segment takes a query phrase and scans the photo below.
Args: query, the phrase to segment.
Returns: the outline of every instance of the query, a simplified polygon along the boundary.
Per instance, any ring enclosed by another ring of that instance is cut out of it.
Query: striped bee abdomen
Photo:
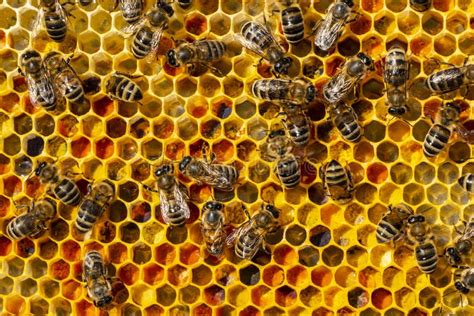
[[[279,178],[283,185],[287,188],[292,188],[296,187],[299,183],[301,178],[301,174],[300,167],[297,161],[293,155],[288,156],[283,158],[277,161],[276,172]]]
[[[387,220],[385,216],[381,219],[381,220],[377,227],[376,234],[377,241],[380,243],[386,243],[397,238],[401,233],[401,229],[403,228],[402,222],[396,223],[391,223]]]
[[[196,44],[197,54],[199,54],[198,59],[204,61],[210,62],[216,60],[220,58],[224,55],[226,51],[226,47],[224,43],[220,41],[205,40],[203,41],[198,41]]]
[[[76,184],[69,179],[63,178],[58,185],[55,186],[53,190],[55,196],[66,205],[76,206],[80,203],[81,197],[81,193]]]
[[[87,198],[81,205],[78,212],[78,215],[75,222],[76,229],[80,232],[83,233],[90,231],[97,220],[102,214],[104,209],[99,205],[95,202]]]
[[[259,24],[253,21],[249,21],[242,26],[241,32],[244,38],[250,42],[255,43],[260,49],[264,50],[273,44],[273,40],[271,36],[266,29]]]
[[[65,20],[59,15],[54,11],[45,12],[44,20],[45,20],[46,31],[48,35],[52,40],[57,42],[61,42],[65,39],[67,31],[67,25]]]
[[[297,7],[293,6],[289,7],[282,11],[281,16],[281,21],[284,35],[287,40],[290,44],[295,44],[303,40],[304,36],[304,25],[303,16],[301,10]]]
[[[360,140],[362,135],[360,126],[358,122],[354,116],[351,112],[345,112],[338,116],[336,116],[334,120],[337,128],[343,137],[346,141],[356,142]]]
[[[29,236],[33,236],[38,233],[42,231],[41,227],[37,225],[37,221],[35,221],[33,213],[28,213],[17,217],[10,221],[7,227],[7,235],[13,239],[18,240]]]
[[[471,193],[474,193],[474,174],[468,173],[459,178],[458,182],[462,187],[465,190]]]
[[[434,124],[429,130],[425,138],[423,145],[423,150],[426,156],[433,157],[437,155],[444,150],[448,142],[451,135],[451,131],[447,128],[439,124]]]
[[[419,267],[421,271],[427,274],[433,273],[436,269],[438,261],[438,257],[436,249],[433,243],[425,243],[416,247],[415,252],[415,256]]]
[[[137,32],[133,40],[131,50],[133,55],[138,59],[142,59],[146,57],[151,51],[151,44],[153,36],[153,32],[152,31],[148,26],[144,26]]]
[[[450,92],[459,89],[464,83],[465,75],[460,68],[454,67],[456,68],[451,68],[439,71],[430,75],[426,80],[426,85],[432,92],[437,93],[441,93],[439,94]]]
[[[284,80],[276,79],[264,79],[260,80],[256,80],[252,85],[252,92],[254,96],[262,99],[271,101],[274,100],[282,100],[287,99],[289,87],[288,82]]]

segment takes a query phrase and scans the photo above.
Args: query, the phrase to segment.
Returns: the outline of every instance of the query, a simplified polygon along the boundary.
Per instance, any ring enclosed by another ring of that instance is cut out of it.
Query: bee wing
[[[56,1],[55,10],[56,13],[64,20],[68,23],[69,23],[68,14],[66,10],[59,2],[60,1]]]
[[[261,244],[262,244],[263,240],[263,234],[260,234],[255,240],[254,245],[250,253],[248,253],[247,258],[251,259],[252,258],[253,258],[259,249]]]
[[[133,34],[139,30],[140,28],[144,26],[147,20],[145,19],[141,19],[141,20],[135,23],[130,24],[123,27],[121,31],[126,34]]]
[[[228,179],[224,176],[219,173],[216,168],[213,167],[213,165],[206,162],[203,162],[203,167],[206,171],[207,175],[203,176],[203,182],[206,182],[212,186],[217,186],[230,185],[230,183]]]
[[[152,63],[156,61],[156,55],[162,36],[164,29],[165,28],[161,27],[153,33],[153,35],[151,43],[151,50],[149,54],[147,55],[146,60],[147,63]]]
[[[247,232],[250,227],[250,221],[246,221],[248,222],[243,223],[240,227],[235,230],[230,234],[227,236],[225,241],[228,246],[229,246],[233,245],[236,239],[246,232]]]
[[[173,193],[176,200],[177,205],[180,205],[183,211],[184,215],[186,219],[189,219],[190,215],[190,210],[185,198],[185,196],[179,187],[178,183],[176,183],[173,189]]]
[[[335,19],[332,13],[328,13],[325,18],[316,30],[315,41],[318,47],[329,48],[333,46],[344,29],[345,21],[341,19]]]
[[[36,38],[38,35],[41,29],[42,24],[44,15],[44,10],[41,8],[38,12],[33,24],[33,29],[32,38]]]
[[[455,127],[456,132],[466,141],[470,144],[473,144],[474,142],[474,130],[468,130],[465,126],[460,123],[457,123]]]
[[[170,211],[170,204],[168,199],[166,195],[163,190],[160,190],[159,196],[160,198],[160,204],[161,214],[163,219],[166,223],[170,223],[170,216],[169,218]]]
[[[246,39],[240,34],[235,34],[234,36],[236,40],[240,42],[245,48],[253,52],[258,55],[262,58],[268,60],[264,53],[260,48],[259,46],[252,42]]]

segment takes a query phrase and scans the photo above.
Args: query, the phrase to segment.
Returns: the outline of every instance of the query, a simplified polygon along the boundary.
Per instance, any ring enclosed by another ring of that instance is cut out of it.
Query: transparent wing
[[[351,76],[347,74],[345,70],[343,69],[344,70],[335,77],[334,76],[332,81],[330,81],[330,88],[334,94],[338,97],[338,99],[342,97],[353,88],[356,83],[358,79],[358,77]]]
[[[38,12],[33,24],[32,38],[36,38],[38,35],[42,27],[42,24],[44,16],[44,10],[42,9],[41,8]]]
[[[55,11],[61,18],[67,22],[69,22],[68,15],[67,11],[66,10],[59,2],[60,1],[56,1],[55,7]]]
[[[253,258],[259,249],[263,241],[263,233],[256,238],[256,239],[253,245],[254,246],[250,248],[251,250],[246,256],[246,258],[251,259]]]
[[[162,36],[164,29],[165,28],[161,27],[153,33],[153,35],[151,43],[151,50],[150,52],[145,59],[147,63],[152,63],[156,61],[156,55]]]
[[[457,123],[455,127],[456,132],[467,142],[470,144],[473,144],[474,142],[474,130],[468,130],[465,126],[460,123]]]
[[[315,45],[322,49],[327,50],[331,48],[335,44],[337,40],[340,36],[343,30],[345,25],[345,21],[341,19],[335,19],[333,15],[330,10],[326,17],[318,28],[315,35]]]
[[[139,30],[139,29],[145,25],[147,20],[145,19],[141,19],[141,20],[135,23],[129,24],[124,27],[123,27],[121,31],[126,34],[133,34]]]
[[[225,241],[228,246],[229,246],[233,245],[236,239],[240,238],[240,237],[244,232],[248,230],[248,228],[249,222],[247,222],[243,224],[242,225],[227,236]]]
[[[214,186],[222,187],[223,186],[227,186],[231,185],[231,184],[228,179],[219,172],[218,172],[216,168],[214,168],[212,164],[206,163],[203,162],[203,167],[206,171],[206,175],[202,176],[201,178],[202,182],[208,183],[209,185]]]
[[[159,196],[160,198],[160,207],[163,220],[167,223],[170,223],[170,218],[169,216],[171,208],[170,203],[167,196],[166,195],[163,190],[160,190]]]
[[[236,40],[240,42],[245,48],[253,52],[258,55],[262,58],[268,60],[264,53],[259,46],[252,42],[246,39],[240,34],[235,34],[234,36]]]
[[[35,106],[39,106],[39,101],[41,98],[41,96],[37,85],[35,81],[29,77],[27,77],[27,80],[29,95],[31,101]]]
[[[190,215],[190,210],[185,198],[185,196],[183,193],[180,189],[177,183],[176,183],[173,189],[173,193],[176,201],[176,204],[180,206],[184,214],[184,218],[189,219]]]

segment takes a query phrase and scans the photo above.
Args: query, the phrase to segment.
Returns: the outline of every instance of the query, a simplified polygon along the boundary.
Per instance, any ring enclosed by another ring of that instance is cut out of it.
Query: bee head
[[[113,299],[112,295],[108,295],[101,297],[99,300],[95,301],[94,300],[94,305],[99,308],[103,308],[110,304],[111,303]]]
[[[307,87],[305,101],[308,103],[312,102],[314,99],[316,95],[316,88],[311,84]]]
[[[158,0],[157,3],[157,7],[163,10],[168,16],[169,17],[173,16],[174,12],[173,8],[172,7],[167,1],[163,0]]]
[[[406,106],[400,106],[394,107],[396,106],[390,106],[388,109],[388,113],[393,116],[398,117],[404,115],[406,112]]]
[[[190,156],[185,156],[181,161],[179,165],[179,169],[182,173],[184,171],[192,160],[192,157]]]
[[[47,165],[47,162],[41,162],[37,168],[35,170],[35,175],[38,176],[40,175]]]
[[[291,65],[292,63],[292,59],[288,57],[285,57],[276,62],[274,67],[275,71],[276,72],[280,74],[288,74],[288,69]]]
[[[411,224],[420,223],[425,222],[425,217],[422,215],[411,215],[408,219],[408,223]]]
[[[353,0],[345,0],[341,1],[344,2],[347,6],[352,7],[354,6]]]
[[[469,293],[469,289],[462,283],[464,282],[459,281],[455,281],[454,284],[455,288],[460,292],[463,294],[467,294]]]
[[[446,249],[446,253],[451,256],[457,255],[456,254],[457,252],[455,248],[453,247],[449,247],[447,248]]]
[[[223,204],[219,202],[215,201],[209,201],[205,203],[204,208],[211,210],[221,210],[223,208]]]
[[[29,50],[27,51],[21,55],[20,59],[20,63],[22,67],[25,71],[29,73],[33,73],[38,72],[41,68],[41,57],[39,53],[37,51],[33,50]]]
[[[170,174],[173,173],[174,169],[173,165],[169,164],[167,164],[160,167],[155,170],[155,176],[158,177],[162,176],[166,174]]]
[[[156,27],[161,25],[165,25],[163,24],[168,21],[166,17],[161,10],[156,9],[152,9],[148,15],[148,20],[151,25]]]
[[[264,209],[271,213],[274,218],[277,219],[279,218],[280,214],[280,210],[273,205],[271,204],[267,204]]]
[[[449,102],[445,104],[445,106],[446,108],[455,110],[458,114],[462,112],[462,109],[461,108],[457,103],[453,102]]]
[[[275,138],[279,136],[285,136],[285,134],[286,134],[284,129],[277,129],[279,130],[274,130],[270,132],[269,137],[271,139]]]
[[[174,49],[170,49],[166,54],[167,63],[172,67],[178,67],[180,66],[177,58],[177,54],[175,50]]]
[[[369,67],[370,70],[373,70],[374,68],[373,61],[369,56],[364,53],[361,52],[357,54],[357,56],[362,62],[365,66]]]

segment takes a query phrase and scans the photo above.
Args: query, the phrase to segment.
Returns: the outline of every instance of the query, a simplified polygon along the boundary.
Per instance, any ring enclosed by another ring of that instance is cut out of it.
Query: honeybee
[[[430,128],[424,140],[423,146],[423,150],[426,156],[431,157],[435,157],[446,148],[453,130],[455,129],[458,134],[464,139],[470,143],[474,142],[474,139],[472,131],[468,131],[460,122],[461,107],[457,104],[453,102],[449,102],[443,105],[436,118],[435,123]]]
[[[458,179],[458,183],[460,184],[463,189],[470,193],[474,193],[474,174],[470,173],[466,173]]]
[[[288,43],[292,44],[296,44],[303,40],[304,36],[304,24],[303,15],[300,7],[296,5],[292,5],[293,1],[281,1],[285,8],[281,12],[281,22],[283,33]],[[277,9],[272,11],[272,13],[281,11]]]
[[[234,166],[214,163],[215,158],[212,154],[210,159],[208,159],[203,147],[203,159],[197,159],[190,156],[185,156],[179,164],[179,170],[186,176],[193,178],[199,182],[205,183],[217,189],[224,191],[232,191],[239,177],[239,172]]]
[[[344,30],[346,24],[353,22],[357,18],[358,14],[353,12],[353,7],[354,5],[353,0],[337,0],[329,6],[326,16],[323,20],[316,24],[314,28],[315,35],[314,42],[315,46],[326,55],[336,45]]]
[[[211,201],[205,203],[203,207],[202,214],[201,232],[205,242],[207,250],[211,255],[218,256],[222,254],[226,236],[224,228],[225,222],[223,210],[224,205],[222,203],[215,201]]]
[[[349,59],[344,65],[341,71],[339,72],[324,85],[323,92],[323,96],[327,103],[331,104],[335,104],[341,101],[348,96],[350,92],[356,88],[356,84],[370,71],[374,70],[374,66],[373,61],[370,57],[363,53],[358,53],[357,55]]]
[[[159,46],[163,31],[168,28],[168,18],[172,16],[173,11],[169,12],[160,7],[157,7],[147,14],[146,19],[143,19],[141,23],[134,24],[130,27],[127,27],[124,31],[128,33],[134,33],[131,46],[131,51],[135,58],[140,59],[147,57],[147,62],[151,62],[155,60],[156,56],[156,52]],[[146,25],[147,21],[150,26]]]
[[[6,232],[9,237],[15,240],[19,240],[28,237],[35,237],[48,228],[48,223],[56,215],[56,205],[48,199],[44,199],[37,202],[33,201],[31,206],[23,205],[17,208],[26,207],[28,211],[15,218],[7,224]]]
[[[192,0],[179,0],[177,1],[179,6],[183,9],[188,9],[192,4]]]
[[[469,294],[470,291],[474,290],[474,268],[470,267],[462,267],[461,269],[457,269],[454,274],[455,276],[455,284],[454,282],[455,287],[460,293],[465,295]]]
[[[294,154],[291,153],[293,148],[291,142],[284,129],[279,129],[271,131],[267,139],[266,149],[263,153],[263,158],[274,162],[275,164],[274,171],[285,188],[290,189],[296,187],[299,183],[301,179],[301,174],[300,165]]]
[[[384,69],[383,73],[385,82],[387,86],[386,89],[387,94],[386,103],[388,106],[388,114],[399,117],[406,113],[408,109],[407,106],[407,91],[406,86],[409,75],[409,64],[406,58],[405,50],[400,45],[393,45],[390,49],[385,59]]]
[[[124,19],[127,23],[132,24],[138,22],[142,17],[145,6],[145,2],[142,0],[115,0],[115,6],[114,10],[118,5],[122,13]],[[158,0],[158,3],[164,2],[162,0]]]
[[[186,201],[187,197],[185,192],[180,188],[179,184],[174,175],[174,168],[172,164],[164,164],[155,170],[155,178],[156,176],[158,190],[145,186],[146,189],[153,192],[159,193],[161,214],[164,221],[168,224],[174,226],[181,226],[185,224],[186,220],[190,218],[190,210]]]
[[[264,79],[256,80],[252,83],[251,90],[252,94],[256,97],[265,100],[291,104],[292,105],[301,105],[301,103],[309,103],[314,100],[316,93],[316,88],[308,81],[302,78],[298,78],[294,80],[282,79]]]
[[[312,123],[304,112],[301,108],[302,107],[289,105],[284,107],[284,111],[283,113],[286,117],[282,121],[285,126],[292,141],[296,146],[304,146],[308,143],[310,139],[311,127]]]
[[[105,308],[113,302],[112,288],[109,277],[107,275],[106,269],[103,258],[98,251],[93,250],[86,253],[83,265],[83,279],[86,283],[88,296],[92,299],[95,306],[99,308]]]
[[[474,220],[468,223],[464,222],[465,227],[463,232],[459,231],[455,226],[456,231],[460,236],[456,240],[453,245],[445,248],[444,254],[449,264],[454,267],[460,267],[463,262],[463,257],[466,257],[472,254],[473,247],[474,229]]]
[[[74,5],[74,3],[66,2],[62,4],[57,0],[40,0],[40,9],[34,23],[33,30],[33,37],[36,37],[40,29],[41,24],[44,23],[46,31],[50,39],[56,42],[61,42],[65,39],[67,32],[68,11],[65,8],[66,5]]]
[[[376,233],[376,238],[379,243],[387,243],[391,241],[396,241],[403,237],[405,233],[405,229],[408,217],[413,214],[412,208],[405,204],[401,203],[393,207],[389,204],[387,212],[383,216],[377,226]]]
[[[78,214],[75,222],[75,226],[79,233],[84,234],[91,230],[93,226],[106,208],[107,208],[110,202],[113,198],[115,193],[115,187],[106,181],[102,181],[94,185],[88,185],[88,194],[83,200],[79,208]]]
[[[467,64],[469,58],[466,58],[463,66],[459,67],[449,64],[451,67],[432,73],[425,81],[425,86],[434,94],[443,94],[451,92],[459,89],[465,86],[468,86],[474,84],[474,64]],[[441,64],[441,62],[435,59],[432,59],[439,64]]]
[[[200,40],[192,43],[182,42],[175,48],[169,50],[166,54],[167,63],[172,67],[179,67],[185,65],[192,65],[193,67],[197,64],[205,66],[220,73],[218,69],[211,66],[208,64],[223,57],[226,52],[226,46],[224,42],[215,40]]]
[[[332,160],[320,169],[320,175],[322,179],[324,188],[327,196],[331,196],[333,200],[338,202],[342,204],[346,204],[352,200],[352,195],[354,188],[353,181],[351,173],[349,169],[343,167],[337,160]]]
[[[329,116],[333,124],[337,129],[343,138],[348,141],[353,142],[357,142],[361,140],[362,134],[362,130],[360,124],[359,124],[357,115],[354,111],[352,107],[348,105],[341,101],[335,104],[328,105]]]
[[[64,60],[58,52],[51,52],[43,59],[43,64],[55,86],[57,91],[61,92],[61,95],[73,103],[80,103],[84,102],[85,93],[81,81],[74,70],[69,64],[70,59]]]
[[[423,215],[417,214],[419,215],[410,215],[407,220],[407,224],[408,228],[407,232],[408,240],[415,245],[415,255],[418,267],[423,273],[430,274],[436,270],[438,262],[438,256],[436,248],[432,240],[431,230],[429,224],[426,223],[426,219]]]
[[[277,75],[283,74],[287,76],[289,68],[292,64],[292,59],[286,56],[283,49],[272,35],[271,31],[261,24],[255,21],[248,21],[241,26],[241,34],[236,36],[236,37],[244,47],[252,51],[258,55],[263,59],[267,60],[272,66],[272,71]]]
[[[431,6],[431,0],[410,0],[410,7],[419,12],[422,12],[428,10]]]
[[[128,102],[140,101],[143,97],[143,93],[140,87],[136,83],[132,81],[130,76],[120,73],[116,73],[111,75],[106,83],[106,91],[110,98],[121,101]]]
[[[226,239],[226,245],[232,245],[235,243],[235,253],[239,258],[244,259],[251,260],[263,243],[266,234],[276,230],[279,226],[278,221],[280,214],[280,210],[273,205],[269,204],[262,204],[261,209],[251,217],[245,208],[244,210],[248,218],[248,221],[244,223],[237,229],[230,234]]]
[[[35,175],[39,177],[41,183],[49,185],[52,190],[52,194],[59,200],[66,205],[77,206],[80,202],[82,198],[82,194],[77,186],[73,181],[68,178],[60,176],[57,167],[53,164],[45,162],[41,162],[35,170]]]
[[[28,86],[29,94],[32,103],[36,106],[40,106],[48,111],[52,111],[56,109],[56,104],[57,100],[53,84],[49,77],[47,76],[47,72],[42,63],[42,59],[39,53],[34,50],[28,50],[20,56],[20,66],[19,70],[20,74],[26,77]]]

